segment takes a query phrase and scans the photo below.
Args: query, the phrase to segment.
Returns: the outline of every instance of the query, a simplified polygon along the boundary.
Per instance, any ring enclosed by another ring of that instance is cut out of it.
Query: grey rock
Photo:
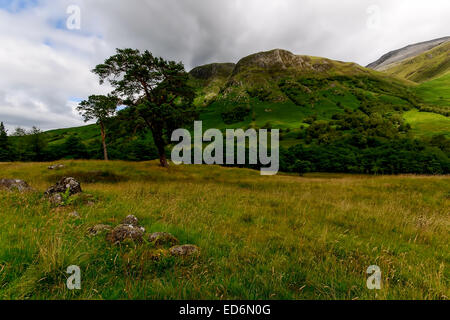
[[[138,218],[133,215],[130,215],[126,217],[122,223],[124,225],[130,225],[135,227],[139,226],[139,222]]]
[[[200,249],[197,246],[193,245],[183,245],[179,246],[175,246],[170,249],[170,253],[174,256],[185,257],[190,256],[197,255],[200,253]]]
[[[106,240],[114,244],[118,244],[123,242],[129,240],[136,242],[142,242],[145,231],[145,228],[137,226],[129,225],[120,225],[115,228],[108,234]]]
[[[56,193],[60,193],[64,194],[68,189],[69,191],[69,195],[73,195],[82,192],[81,185],[76,179],[70,177],[66,177],[62,179],[61,179],[58,183],[51,187],[46,191],[45,195],[49,196]]]
[[[51,195],[50,194],[49,199],[50,203],[54,206],[59,206],[63,204],[63,199],[61,195],[62,194],[56,193]]]
[[[23,192],[31,190],[30,186],[29,186],[25,181],[17,179],[0,179],[0,189],[2,188],[6,189],[10,191],[16,191]]]
[[[57,165],[52,165],[47,168],[50,170],[62,169],[65,168],[65,165],[59,164],[55,164]]]
[[[158,232],[150,235],[149,236],[148,240],[154,244],[156,246],[162,246],[167,245],[174,246],[178,244],[179,244],[179,240],[171,234],[162,232]]]

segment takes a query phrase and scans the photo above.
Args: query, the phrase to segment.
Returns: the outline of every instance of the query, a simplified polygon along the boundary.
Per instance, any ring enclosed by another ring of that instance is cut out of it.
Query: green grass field
[[[444,76],[424,83],[418,86],[416,90],[417,94],[424,100],[427,105],[438,106],[448,108],[450,108],[450,72]]]
[[[436,113],[420,112],[417,110],[412,110],[404,113],[404,118],[406,122],[410,124],[412,128],[412,133],[416,136],[425,136],[430,137],[436,135],[443,134],[450,138],[450,118]]]
[[[157,167],[155,162],[138,163],[87,161],[65,162],[66,168],[60,171],[48,171],[46,163],[0,163],[0,178],[20,178],[28,181],[35,191],[23,194],[0,191],[0,299],[449,299],[449,265],[450,260],[449,235],[450,180],[445,176],[364,176],[325,174],[313,174],[303,177],[282,175],[262,178],[257,171],[201,166],[172,167],[168,170]],[[148,232],[164,231],[172,233],[183,243],[195,244],[202,249],[199,257],[186,259],[174,258],[146,243],[140,245],[116,246],[107,243],[104,236],[88,237],[87,228],[100,223],[116,226],[129,214],[136,215]],[[79,196],[67,207],[53,209],[43,197],[43,192],[63,176],[73,176],[81,180],[86,195]],[[65,272],[69,265],[79,265],[82,271],[82,291],[67,291],[65,284],[68,276]],[[382,290],[372,292],[366,288],[366,269],[377,264],[382,270]],[[82,218],[76,220],[67,215],[76,209]]]

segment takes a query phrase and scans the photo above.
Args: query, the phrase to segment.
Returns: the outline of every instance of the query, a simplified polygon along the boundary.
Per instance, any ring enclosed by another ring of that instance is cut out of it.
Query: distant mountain
[[[431,112],[437,114],[443,115],[447,118],[442,119],[440,126],[433,122],[428,127],[432,125],[442,128],[448,132],[450,127],[449,123],[450,107],[450,37],[446,37],[408,46],[402,49],[391,52],[385,55],[379,60],[369,66],[391,76],[415,82],[420,85],[413,86],[413,90],[416,96],[419,97],[419,104],[418,109],[423,112]],[[426,116],[422,112],[422,118]]]
[[[408,84],[373,70],[362,67],[355,63],[336,61],[324,58],[301,55],[296,55],[288,51],[279,49],[258,53],[242,58],[231,71],[232,64],[216,64],[197,67],[190,72],[193,84],[198,90],[198,105],[207,105],[213,101],[229,101],[245,103],[256,97],[266,102],[288,102],[293,99],[299,102],[293,91],[287,88],[299,79],[323,79],[323,83],[328,82],[336,82],[332,86],[338,88],[340,80],[355,80],[359,78],[372,79],[381,82],[395,83],[391,89],[386,88],[387,91],[395,91],[394,87],[402,87]],[[297,84],[306,92],[310,92],[302,97],[308,100],[317,93],[314,85]],[[398,96],[398,92],[394,95]]]
[[[441,38],[409,45],[403,48],[389,52],[376,61],[368,65],[367,67],[372,69],[382,71],[388,68],[393,64],[419,55],[440,45],[443,43],[450,41],[450,36]]]

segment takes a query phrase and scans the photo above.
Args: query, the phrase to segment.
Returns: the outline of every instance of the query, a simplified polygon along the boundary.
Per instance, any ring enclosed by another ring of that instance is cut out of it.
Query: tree
[[[77,108],[77,109],[83,117],[85,122],[96,119],[100,127],[104,157],[104,161],[108,161],[108,156],[106,140],[106,135],[105,122],[111,117],[115,114],[119,100],[115,97],[111,96],[93,95],[86,100],[81,102]]]
[[[16,137],[13,144],[14,146],[14,156],[15,160],[19,161],[23,161],[30,160],[26,157],[29,155],[30,151],[28,147],[28,138],[26,138],[27,134],[26,130],[20,127],[17,127],[11,136]]]
[[[76,135],[70,135],[65,142],[61,145],[62,153],[65,158],[76,159],[81,159],[86,158],[87,153],[86,146],[81,142],[80,138]]]
[[[12,135],[12,136],[17,137],[23,137],[27,135],[26,130],[20,127],[17,127]]]
[[[117,54],[107,59],[104,63],[97,66],[93,72],[99,76],[101,85],[107,79],[114,89],[112,94],[124,101],[124,104],[136,109],[140,117],[142,117],[151,131],[159,155],[161,166],[168,167],[165,149],[167,144],[166,140],[168,133],[180,127],[185,124],[193,121],[195,114],[193,106],[194,91],[187,83],[189,78],[182,63],[178,63],[154,57],[148,50],[142,53],[138,50],[128,49],[117,49]]]
[[[40,129],[34,126],[33,126],[31,130],[27,136],[28,140],[28,144],[31,155],[31,159],[34,161],[43,161],[44,159],[45,153],[45,149],[47,146],[47,142]]]
[[[11,154],[11,150],[9,141],[6,129],[5,128],[3,122],[0,122],[0,161],[7,161],[11,160],[10,158]]]

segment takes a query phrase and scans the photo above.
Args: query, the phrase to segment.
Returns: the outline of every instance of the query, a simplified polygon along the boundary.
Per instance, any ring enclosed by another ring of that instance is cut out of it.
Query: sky
[[[411,44],[450,35],[450,0],[444,0],[182,0],[0,0],[0,117],[11,134],[16,127],[29,128],[35,125],[44,130],[84,125],[75,108],[78,103],[93,94],[107,94],[111,88],[99,85],[98,79],[89,71],[114,53],[116,48],[128,47],[149,50],[155,55],[184,63],[188,71],[196,66],[214,62],[237,62],[241,58],[253,53],[279,48],[298,54],[320,56],[367,65],[389,51]]]

